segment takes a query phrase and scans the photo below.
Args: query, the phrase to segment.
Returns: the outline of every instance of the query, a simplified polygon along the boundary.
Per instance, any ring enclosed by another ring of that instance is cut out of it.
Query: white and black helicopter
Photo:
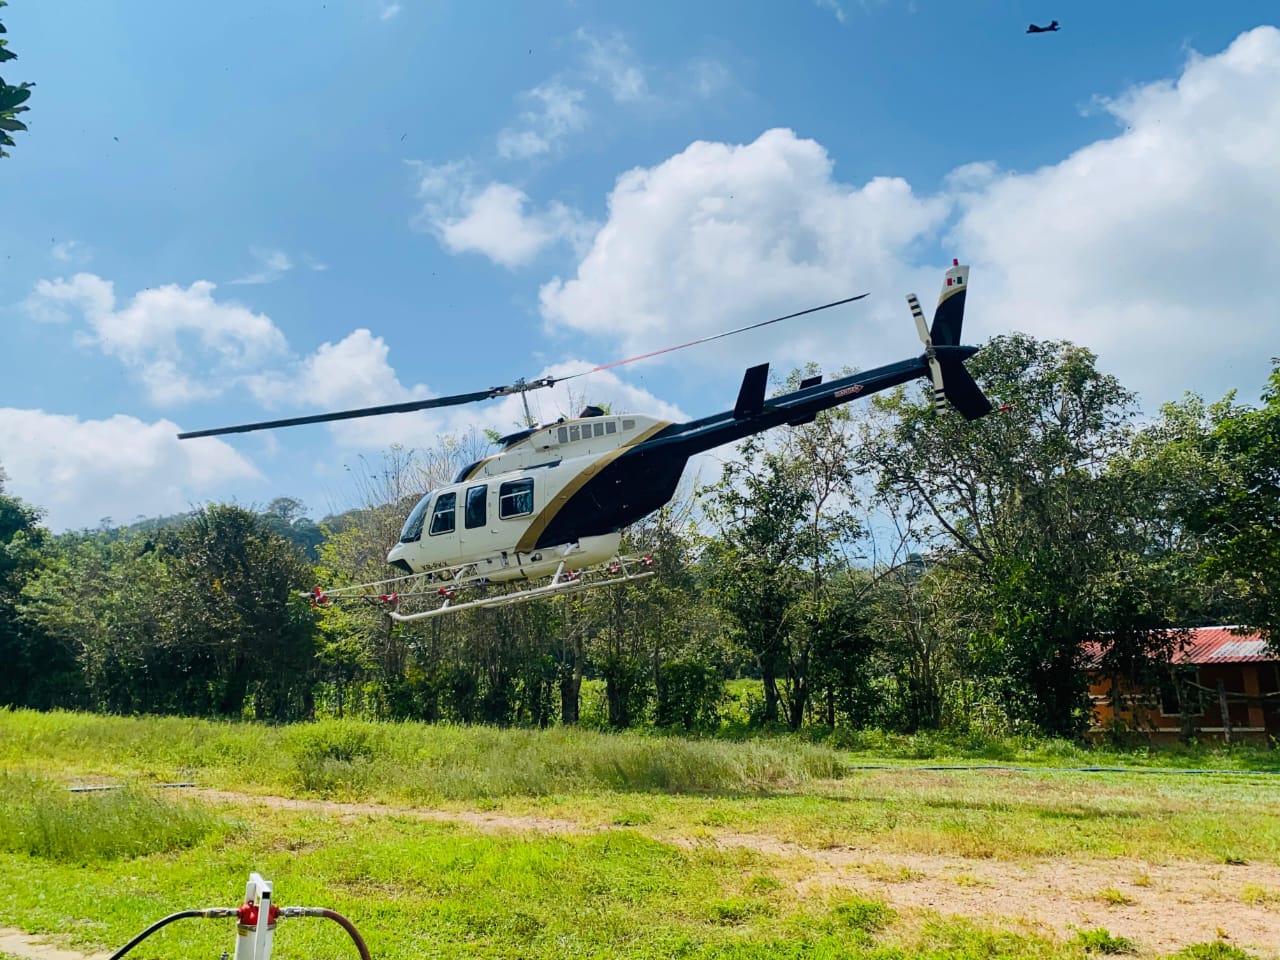
[[[410,621],[473,608],[505,605],[554,594],[652,577],[650,557],[623,557],[619,552],[623,529],[667,504],[691,456],[778,426],[810,423],[820,411],[923,377],[932,379],[936,409],[941,412],[948,402],[970,421],[988,414],[992,406],[963,365],[979,348],[960,344],[970,268],[954,260],[946,274],[931,326],[914,294],[906,297],[925,349],[922,355],[827,382],[820,375],[802,381],[798,390],[765,400],[768,363],[747,369],[733,409],[680,424],[641,415],[605,415],[601,408],[587,407],[577,418],[525,429],[502,438],[502,451],[460,470],[453,483],[425,494],[409,515],[386,560],[404,575],[370,583],[311,593],[314,604],[354,600],[380,602],[395,621]],[[188,439],[442,407],[512,395],[860,299],[864,294],[559,378],[548,377],[466,394],[182,433],[179,438]]]

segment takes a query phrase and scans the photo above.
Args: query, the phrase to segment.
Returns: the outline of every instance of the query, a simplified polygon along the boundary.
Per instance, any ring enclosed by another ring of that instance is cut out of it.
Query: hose
[[[338,923],[349,935],[357,949],[362,960],[371,960],[370,953],[362,937],[352,922],[338,912],[328,908],[302,907],[286,907],[281,909],[281,917],[323,917]]]
[[[187,918],[230,918],[239,916],[239,908],[213,907],[209,908],[185,910],[170,915],[152,924],[133,938],[111,956],[108,960],[119,960],[140,943],[152,934],[176,920]],[[338,923],[347,932],[357,949],[362,960],[371,960],[369,951],[362,937],[352,922],[336,911],[327,908],[305,907],[286,907],[280,910],[280,917],[323,917]]]
[[[200,909],[185,910],[170,915],[152,924],[136,936],[111,956],[108,960],[118,960],[149,936],[170,923],[180,919],[189,918],[225,918],[234,917],[238,914],[236,908],[215,907]]]

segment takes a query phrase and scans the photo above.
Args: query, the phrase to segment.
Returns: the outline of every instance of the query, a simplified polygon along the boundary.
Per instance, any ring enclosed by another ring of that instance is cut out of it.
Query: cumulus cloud
[[[1276,187],[1280,149],[1280,30],[1264,26],[1241,35],[1223,52],[1211,58],[1193,54],[1178,80],[1146,84],[1099,103],[1123,129],[1117,136],[1090,144],[1057,163],[1032,172],[997,174],[960,196],[962,212],[953,234],[957,246],[968,252],[983,285],[980,331],[987,333],[1014,327],[1042,336],[1069,338],[1099,351],[1102,361],[1151,400],[1175,398],[1186,384],[1218,396],[1234,383],[1249,392],[1262,381],[1274,334],[1273,278],[1280,274],[1280,249],[1274,229],[1280,218],[1280,191]]]
[[[1261,27],[1243,34],[1217,56],[1192,55],[1178,79],[1141,85],[1099,103],[1122,129],[1034,172],[1006,171],[982,158],[955,168],[935,195],[920,196],[901,178],[876,178],[860,185],[837,182],[824,147],[786,130],[770,130],[748,145],[698,142],[662,163],[622,174],[609,198],[609,215],[571,277],[550,280],[541,288],[541,309],[550,327],[596,332],[636,353],[867,289],[873,297],[831,319],[786,325],[683,355],[683,362],[732,363],[767,357],[778,363],[824,358],[866,366],[914,350],[901,297],[911,290],[930,300],[945,260],[935,254],[939,239],[975,268],[967,340],[1013,329],[1077,342],[1099,351],[1101,365],[1140,392],[1148,407],[1192,389],[1217,397],[1235,384],[1249,390],[1265,378],[1274,309],[1270,289],[1280,267],[1274,224],[1280,221],[1280,191],[1275,188],[1280,142],[1280,29]]]
[[[193,441],[177,441],[178,426],[166,419],[150,423],[120,414],[104,420],[86,420],[34,410],[0,408],[0,460],[9,476],[7,487],[13,494],[48,509],[47,522],[56,530],[96,526],[105,516],[124,523],[140,515],[155,516],[189,509],[197,497],[221,494],[228,484],[263,479],[257,469],[227,444],[212,438]]]
[[[744,145],[698,142],[654,168],[632,170],[620,177],[609,199],[609,221],[600,229],[572,279],[553,279],[540,290],[542,310],[551,327],[613,334],[632,353],[707,334],[868,290],[897,290],[914,276],[906,260],[914,245],[943,225],[950,205],[944,198],[920,198],[903,179],[878,177],[859,187],[834,181],[831,161],[822,145],[777,128]],[[773,328],[746,343],[729,341],[688,354],[711,360],[769,346],[772,355],[796,362],[814,357],[813,324]],[[865,341],[877,321],[902,323],[906,309],[897,298],[888,308],[862,307],[844,314],[844,345]],[[853,359],[847,347],[838,356]]]
[[[416,222],[435,233],[444,247],[454,253],[477,252],[510,269],[528,264],[545,249],[556,242],[567,241],[576,248],[582,247],[593,228],[576,211],[556,201],[539,210],[529,209],[529,198],[522,190],[508,183],[491,182],[479,188],[475,185],[467,168],[456,163],[437,167],[422,168],[418,192],[423,205]]]
[[[228,388],[235,376],[260,366],[285,350],[285,339],[269,318],[238,304],[213,300],[214,284],[201,280],[185,288],[172,284],[137,292],[129,303],[119,307],[112,283],[91,273],[77,273],[70,279],[40,280],[24,305],[33,317],[44,322],[68,322],[74,314],[84,321],[77,340],[119,360],[140,380],[153,404],[169,405],[214,396]]]

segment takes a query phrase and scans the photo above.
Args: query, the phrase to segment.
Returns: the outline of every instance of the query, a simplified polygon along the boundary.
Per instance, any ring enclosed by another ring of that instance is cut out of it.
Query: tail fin
[[[934,390],[935,411],[941,413],[948,401],[969,421],[978,419],[990,412],[992,405],[964,366],[964,359],[975,352],[975,348],[960,348],[964,309],[968,285],[969,267],[954,260],[952,266],[947,270],[931,328],[926,330],[923,312],[915,295],[907,297],[920,337],[925,346],[927,363]]]
[[[946,272],[943,285],[935,312],[930,334],[930,338],[935,346],[955,346],[960,345],[969,275],[969,267],[953,259],[953,264]]]
[[[940,363],[945,398],[969,421],[980,419],[992,410],[992,405],[965,367],[963,361],[943,358]]]

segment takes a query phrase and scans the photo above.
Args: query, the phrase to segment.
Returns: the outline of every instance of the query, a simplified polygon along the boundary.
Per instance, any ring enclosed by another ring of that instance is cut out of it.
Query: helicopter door
[[[462,495],[461,524],[459,544],[461,557],[468,560],[474,557],[484,556],[490,552],[492,537],[488,528],[488,522],[490,510],[488,484],[480,484],[463,488]]]

